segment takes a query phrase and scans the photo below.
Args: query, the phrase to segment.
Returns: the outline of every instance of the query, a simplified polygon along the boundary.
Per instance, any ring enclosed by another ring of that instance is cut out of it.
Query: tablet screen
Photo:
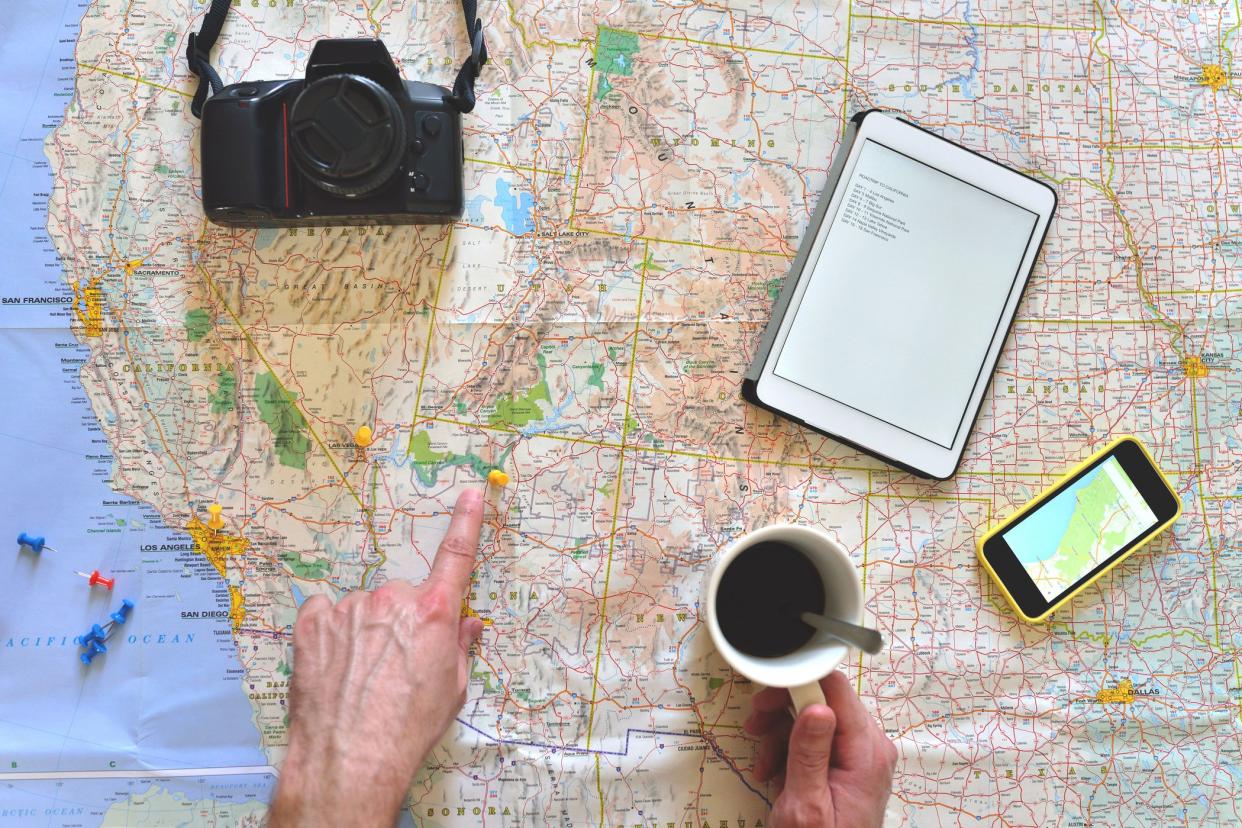
[[[1036,228],[1037,214],[875,141],[866,138],[851,173],[817,259],[808,266],[808,281],[773,370],[776,375],[943,447],[951,448],[964,424],[971,397],[1012,291],[1017,287],[1022,262]]]

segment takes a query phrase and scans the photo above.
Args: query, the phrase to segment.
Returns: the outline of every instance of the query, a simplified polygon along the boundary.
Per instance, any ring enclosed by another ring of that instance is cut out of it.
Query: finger
[[[793,724],[792,720],[786,719],[784,723],[765,735],[761,740],[758,747],[755,764],[755,776],[760,781],[767,781],[784,768],[790,734]]]
[[[322,611],[330,609],[333,605],[331,599],[325,595],[321,594],[315,594],[305,600],[298,609],[298,618],[301,619]]]
[[[792,726],[792,721],[787,711],[783,710],[775,712],[765,712],[757,711],[752,713],[744,724],[744,730],[752,736],[762,736],[784,722]]]
[[[470,617],[463,620],[459,628],[459,647],[462,653],[463,657],[468,658],[470,650],[474,643],[478,641],[482,633],[484,626],[482,619],[475,617]]]
[[[449,528],[438,550],[433,564],[429,582],[439,582],[455,595],[463,595],[469,586],[471,573],[476,563],[483,513],[482,493],[476,489],[469,489],[462,492],[454,508]]]
[[[783,688],[769,687],[752,696],[751,704],[754,711],[768,712],[785,711],[790,703],[789,691]]]
[[[833,747],[832,764],[843,770],[868,769],[872,767],[877,737],[880,733],[878,725],[855,692],[845,674],[839,671],[835,671],[820,682],[826,699],[836,716],[837,724]]]
[[[828,772],[833,749],[833,739],[836,728],[836,717],[832,709],[824,705],[814,704],[803,709],[793,726],[790,737],[788,756],[786,763],[786,790],[800,797],[818,798],[826,794],[828,787]]]
[[[294,626],[293,634],[294,646],[296,647],[299,640],[305,638],[312,623],[310,619],[314,616],[324,612],[330,611],[333,605],[331,599],[321,594],[316,594],[305,600],[299,609]]]

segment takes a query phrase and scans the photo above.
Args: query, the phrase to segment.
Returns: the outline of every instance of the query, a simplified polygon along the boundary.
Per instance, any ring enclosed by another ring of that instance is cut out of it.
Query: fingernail
[[[833,727],[831,719],[817,711],[813,715],[809,717],[806,723],[806,729],[809,734],[817,736],[823,736],[827,735],[832,731]],[[809,711],[813,708],[808,708],[808,713]]]

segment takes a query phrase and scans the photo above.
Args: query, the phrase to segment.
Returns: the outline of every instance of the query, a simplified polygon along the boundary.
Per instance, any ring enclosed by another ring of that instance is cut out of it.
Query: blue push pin
[[[122,600],[121,606],[118,611],[111,614],[110,617],[116,624],[124,624],[133,608],[134,608],[134,602],[127,598]]]
[[[23,531],[17,537],[17,541],[20,546],[26,547],[36,554],[40,553],[45,549],[56,553],[55,549],[45,544],[45,538],[41,536],[32,536]]]
[[[87,647],[94,641],[104,642],[107,637],[107,632],[99,624],[93,624],[90,630],[87,634],[82,637],[82,646]]]
[[[81,661],[86,665],[90,665],[96,656],[107,652],[107,647],[97,641],[91,641],[89,649],[85,652],[80,654]]]

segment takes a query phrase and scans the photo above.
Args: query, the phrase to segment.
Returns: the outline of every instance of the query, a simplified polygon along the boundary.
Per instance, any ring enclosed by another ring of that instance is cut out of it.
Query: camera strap
[[[212,0],[199,31],[189,35],[185,57],[190,70],[200,80],[191,104],[191,113],[201,119],[202,108],[209,94],[216,94],[224,87],[221,79],[210,63],[210,52],[219,36],[232,0]],[[445,100],[461,113],[469,113],[475,108],[475,82],[489,58],[484,40],[482,22],[477,16],[477,0],[462,0],[462,7],[472,52],[462,65],[455,79],[452,92]]]
[[[462,5],[468,38],[471,45],[471,53],[460,68],[454,83],[452,95],[445,100],[461,113],[469,113],[474,109],[476,101],[475,90],[475,82],[479,75],[482,67],[488,60],[488,52],[484,41],[482,21],[477,17],[477,0],[462,0]]]
[[[186,52],[186,58],[190,71],[199,78],[199,84],[191,104],[191,112],[196,117],[201,118],[202,107],[208,96],[208,91],[214,94],[219,92],[223,87],[221,79],[209,62],[209,55],[221,31],[231,0],[212,0],[210,7],[205,15],[199,32],[189,34]]]

